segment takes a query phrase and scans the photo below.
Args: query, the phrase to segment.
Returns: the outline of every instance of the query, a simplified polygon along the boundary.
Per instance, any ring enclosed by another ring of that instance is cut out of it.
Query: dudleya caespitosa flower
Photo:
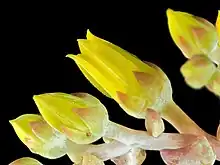
[[[108,123],[108,114],[106,109],[102,103],[96,98],[89,94],[85,93],[75,93],[71,94],[61,93],[44,93],[46,94],[35,95],[33,98],[40,112],[49,125],[58,131],[66,135],[68,139],[78,144],[88,144],[94,142],[103,136],[105,132],[105,129]]]
[[[119,104],[128,114],[137,118],[145,118],[145,113],[144,109],[148,107],[153,106],[157,97],[160,96],[164,83],[164,79],[159,76],[158,75],[156,70],[150,66],[146,64],[130,53],[115,45],[109,42],[95,36],[88,30],[87,33],[87,39],[79,39],[78,43],[81,53],[82,54],[76,55],[66,55],[74,60],[87,79],[99,90],[104,94],[109,97],[115,99]]]
[[[87,39],[78,39],[78,43],[81,53],[82,54],[76,55],[69,54],[68,57],[74,60],[82,72],[89,81],[100,91],[106,96],[114,99],[123,109],[126,113],[134,117],[141,119],[145,119],[147,110],[149,108],[153,109],[159,113],[162,109],[164,102],[171,100],[172,96],[172,91],[169,80],[163,72],[155,66],[150,65],[145,63],[132,54],[121,48],[107,41],[102,39],[95,36],[88,30],[87,33]]]
[[[55,159],[64,156],[66,153],[66,137],[58,132],[48,125],[42,117],[42,116],[34,114],[25,114],[13,120],[10,120],[10,122],[20,140],[29,148],[31,152],[42,156],[51,159]]]

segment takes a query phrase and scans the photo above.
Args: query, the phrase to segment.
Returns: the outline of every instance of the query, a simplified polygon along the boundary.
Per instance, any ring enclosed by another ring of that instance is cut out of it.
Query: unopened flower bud
[[[53,128],[66,135],[69,139],[78,144],[88,144],[94,142],[100,138],[104,135],[105,129],[108,123],[108,114],[106,109],[102,103],[96,98],[89,94],[85,93],[76,93],[72,94],[58,93],[44,93],[46,94],[35,95],[33,98],[40,112],[44,118]]]
[[[31,152],[35,153],[47,158],[51,159],[55,159],[64,156],[66,153],[66,137],[63,135],[56,131],[51,127],[43,120],[42,116],[33,114],[25,114],[13,120],[9,120],[20,140],[29,148]]]

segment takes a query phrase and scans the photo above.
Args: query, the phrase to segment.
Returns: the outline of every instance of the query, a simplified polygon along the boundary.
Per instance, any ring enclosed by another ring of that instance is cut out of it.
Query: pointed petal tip
[[[9,120],[9,123],[13,126],[15,123],[15,119],[11,119],[13,120]]]
[[[168,16],[169,17],[173,15],[175,11],[169,8],[166,10],[167,17]]]
[[[67,54],[65,57],[73,59],[75,58],[75,55],[73,54]]]

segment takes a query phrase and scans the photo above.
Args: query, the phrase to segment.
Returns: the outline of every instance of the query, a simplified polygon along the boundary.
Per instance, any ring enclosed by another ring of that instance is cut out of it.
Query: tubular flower
[[[58,132],[56,131],[47,124],[40,115],[30,114],[25,114],[13,120],[9,120],[20,140],[29,148],[31,152],[35,153],[47,158],[51,159],[55,159],[64,156],[66,153],[66,137]]]
[[[18,159],[10,163],[9,165],[44,165],[42,164],[38,161],[35,159],[28,157],[25,157]]]
[[[125,112],[134,117],[144,119],[146,115],[146,109],[150,107],[158,111],[161,103],[158,99],[166,96],[161,96],[164,91],[165,84],[165,80],[163,76],[158,76],[158,73],[156,69],[143,62],[136,57],[134,55],[111,43],[95,36],[88,30],[87,33],[87,39],[79,39],[78,43],[81,53],[82,54],[76,55],[66,55],[75,61],[79,68],[88,80],[100,91],[105,95],[109,97],[114,99],[125,111]],[[165,97],[171,97],[170,95]]]
[[[60,132],[66,135],[68,139],[78,144],[86,144],[94,142],[100,138],[104,135],[105,129],[108,123],[108,114],[106,108],[102,105],[100,101],[91,95],[84,93],[75,93],[71,94],[59,93],[47,93],[45,94],[35,95],[33,98],[40,112],[46,121],[54,128]]]
[[[174,11],[170,9],[167,10],[168,24],[169,30],[172,38],[175,43],[179,48],[182,52],[186,58],[190,58],[195,55],[202,54],[209,56],[209,55],[216,47],[218,40],[217,32],[215,27],[213,24],[206,20],[200,17],[198,17],[188,13],[178,11]]]
[[[197,55],[195,56],[194,56],[184,64],[181,68],[181,72],[184,77],[187,84],[193,88],[198,89],[203,87],[208,84],[211,78],[216,71],[217,70],[216,67],[213,62],[209,60],[209,58],[203,55]]]

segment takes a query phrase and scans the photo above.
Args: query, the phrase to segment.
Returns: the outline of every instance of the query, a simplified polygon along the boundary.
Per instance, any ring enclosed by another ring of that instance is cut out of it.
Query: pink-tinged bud
[[[213,49],[216,45],[218,41],[216,29],[214,25],[208,21],[202,18],[185,12],[175,11],[168,9],[167,11],[168,25],[170,33],[172,38],[175,43],[183,53],[185,57],[190,58],[195,55],[202,54],[208,56],[209,54]]]
[[[158,137],[160,134],[164,132],[165,128],[164,123],[159,113],[155,111],[152,109],[147,109],[145,122],[145,126],[149,134],[154,137]]]
[[[198,89],[202,88],[203,87],[208,84],[209,81],[215,72],[216,71],[216,67],[214,63],[207,57],[202,55],[196,55],[198,56],[194,56],[185,63],[181,68],[181,72],[187,84],[193,88]]]

